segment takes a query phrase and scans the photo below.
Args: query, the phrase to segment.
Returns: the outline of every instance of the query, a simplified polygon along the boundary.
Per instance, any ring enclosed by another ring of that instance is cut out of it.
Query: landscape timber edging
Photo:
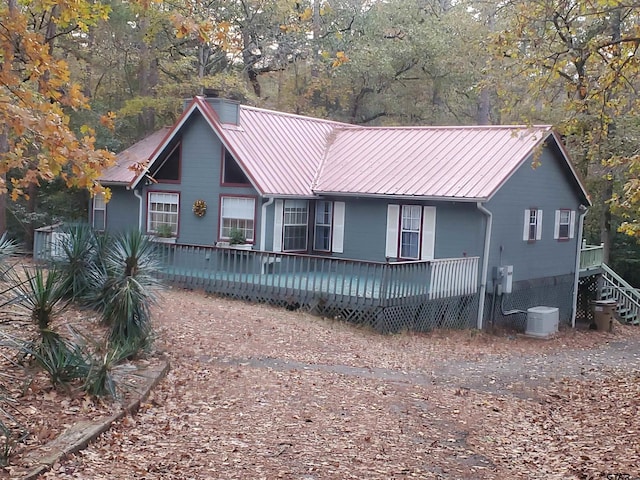
[[[128,414],[134,415],[140,407],[141,403],[145,401],[153,390],[168,373],[170,366],[168,359],[163,358],[159,366],[147,370],[150,380],[145,386],[140,395],[128,403],[118,412],[112,415],[102,417],[96,420],[76,423],[55,439],[33,452],[29,457],[38,457],[32,464],[36,465],[20,475],[20,480],[34,480],[40,475],[49,470],[57,462],[68,455],[75,453],[85,448],[102,434],[110,428],[113,423],[121,419]]]

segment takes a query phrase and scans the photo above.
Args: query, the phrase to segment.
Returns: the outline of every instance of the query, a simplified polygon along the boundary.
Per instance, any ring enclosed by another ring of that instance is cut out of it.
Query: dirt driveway
[[[492,335],[470,331],[382,336],[365,329],[300,313],[206,296],[202,293],[170,290],[156,310],[157,345],[171,360],[172,370],[136,417],[124,419],[92,446],[59,464],[42,478],[141,479],[393,479],[416,478],[467,479],[640,478],[640,328],[618,326],[614,332],[566,331],[551,340],[535,340],[516,335]]]

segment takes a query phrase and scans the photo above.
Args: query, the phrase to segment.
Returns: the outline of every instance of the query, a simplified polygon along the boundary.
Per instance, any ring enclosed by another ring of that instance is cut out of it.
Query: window
[[[284,204],[283,227],[283,251],[302,251],[307,250],[308,203],[306,200],[285,200]]]
[[[237,232],[241,233],[246,242],[254,242],[255,208],[255,199],[246,197],[228,197],[221,197],[221,208],[220,237],[224,239],[230,239]]]
[[[435,259],[436,221],[436,207],[415,205],[400,205],[388,204],[387,209],[387,222],[385,256],[389,258],[396,258],[422,260],[431,260]]]
[[[161,183],[178,183],[180,180],[180,167],[181,145],[178,143],[162,162],[150,175],[157,181]]]
[[[229,151],[225,147],[224,152],[222,182],[224,184],[230,184],[247,185],[251,183]]]
[[[101,231],[105,230],[106,224],[106,204],[105,197],[104,193],[98,193],[93,197],[92,218],[92,225],[95,230]]]
[[[524,213],[524,221],[523,240],[525,241],[532,242],[537,241],[542,239],[542,209],[526,209]]]
[[[174,193],[149,192],[148,199],[147,232],[161,234],[165,236],[177,236],[179,195],[180,194]]]
[[[559,210],[556,210],[554,232],[554,239],[563,240],[574,238],[575,211],[567,209],[563,209]]]
[[[417,259],[420,257],[420,229],[422,217],[422,207],[417,205],[403,205],[402,210],[400,230],[400,258]]]
[[[321,251],[331,251],[332,226],[333,214],[333,202],[327,201],[316,201],[315,218],[314,243],[314,250]]]

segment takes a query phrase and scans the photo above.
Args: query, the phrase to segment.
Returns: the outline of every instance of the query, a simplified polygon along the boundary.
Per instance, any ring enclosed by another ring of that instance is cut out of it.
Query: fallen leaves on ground
[[[57,464],[42,478],[236,479],[357,479],[431,478],[462,479],[545,478],[605,478],[604,474],[625,473],[640,476],[637,440],[639,404],[638,358],[632,356],[640,344],[640,329],[620,325],[612,334],[568,329],[547,341],[515,335],[495,335],[473,331],[440,331],[427,334],[407,333],[383,336],[364,328],[262,305],[244,303],[193,292],[169,290],[155,312],[157,347],[170,358],[172,370],[134,417],[126,417],[86,449]],[[616,343],[629,348],[629,363],[598,354]],[[519,380],[515,392],[510,367],[535,370],[535,377]],[[587,375],[570,364],[583,362]]]

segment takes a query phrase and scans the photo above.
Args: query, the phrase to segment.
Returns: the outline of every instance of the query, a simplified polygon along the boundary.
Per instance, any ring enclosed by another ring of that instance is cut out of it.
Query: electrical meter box
[[[512,293],[513,275],[513,265],[507,265],[503,266],[497,267],[495,276],[498,283],[498,295],[507,294]]]
[[[558,331],[559,317],[559,309],[555,307],[541,306],[532,307],[527,310],[527,317],[525,334],[531,336],[543,338],[549,337]]]

